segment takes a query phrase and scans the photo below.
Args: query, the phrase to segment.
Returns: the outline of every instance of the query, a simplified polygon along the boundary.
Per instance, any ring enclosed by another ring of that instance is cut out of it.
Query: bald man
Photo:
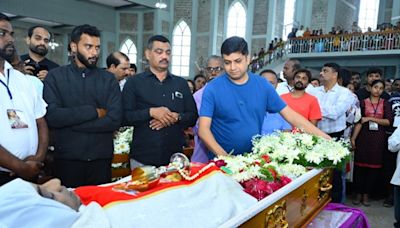
[[[130,64],[128,56],[121,52],[117,51],[112,53],[108,56],[106,60],[107,66],[107,71],[108,71],[114,74],[119,83],[121,89],[121,91],[126,81],[125,79],[130,73]]]

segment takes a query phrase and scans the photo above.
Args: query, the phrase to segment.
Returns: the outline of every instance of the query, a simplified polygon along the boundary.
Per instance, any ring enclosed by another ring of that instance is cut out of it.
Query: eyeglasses
[[[206,70],[208,72],[219,72],[223,70],[223,68],[221,67],[207,67]]]

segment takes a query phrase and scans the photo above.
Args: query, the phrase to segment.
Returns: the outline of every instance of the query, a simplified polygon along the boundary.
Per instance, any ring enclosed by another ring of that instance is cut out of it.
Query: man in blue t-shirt
[[[221,52],[224,62],[225,73],[209,83],[204,92],[202,100],[202,105],[200,109],[199,130],[199,136],[207,146],[210,152],[208,157],[212,158],[216,156],[225,155],[233,151],[233,154],[242,154],[246,152],[251,152],[251,140],[254,135],[260,134],[265,112],[275,113],[279,112],[289,123],[307,132],[329,138],[329,137],[300,115],[295,112],[284,103],[271,85],[263,78],[257,75],[247,72],[250,59],[247,42],[243,38],[237,37],[230,37],[224,41],[221,48]]]

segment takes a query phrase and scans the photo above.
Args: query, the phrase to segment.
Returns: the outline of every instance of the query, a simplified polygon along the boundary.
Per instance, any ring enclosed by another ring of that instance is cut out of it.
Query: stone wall
[[[358,17],[357,12],[358,14],[359,0],[347,0],[346,2],[342,1],[337,1],[336,9],[335,26],[340,26],[342,27],[344,31],[351,31],[352,23],[358,20],[353,20]]]
[[[328,4],[328,0],[314,0],[313,2],[312,13],[313,17],[312,15],[310,30],[315,30],[324,29],[326,25],[327,21],[328,10],[327,7]],[[323,31],[323,33],[326,33],[328,31]]]
[[[265,35],[267,31],[267,27],[268,1],[262,0],[255,0],[254,9],[253,29],[252,34],[255,35]]]
[[[280,22],[275,24],[275,30],[273,34],[275,34],[275,37],[282,37],[283,32],[284,10],[285,8],[284,1],[277,1],[275,12],[276,12],[275,22]]]
[[[192,17],[192,1],[190,0],[176,0],[174,4],[174,19],[173,23],[174,25],[181,19],[185,20],[185,21],[189,26],[191,25]]]
[[[210,28],[211,12],[210,13],[211,5],[211,0],[203,0],[199,2],[198,9],[197,28],[197,32],[199,33],[210,32]]]

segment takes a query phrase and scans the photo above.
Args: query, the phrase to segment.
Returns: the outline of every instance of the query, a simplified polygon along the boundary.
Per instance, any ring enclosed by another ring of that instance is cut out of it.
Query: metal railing
[[[400,49],[400,30],[393,30],[393,31],[358,33],[335,35],[330,35],[314,36],[290,39],[283,44],[276,47],[272,50],[270,50],[260,57],[253,59],[249,67],[251,71],[255,72],[267,65],[273,63],[288,54],[312,53],[335,52],[345,52],[366,51],[393,50]]]

